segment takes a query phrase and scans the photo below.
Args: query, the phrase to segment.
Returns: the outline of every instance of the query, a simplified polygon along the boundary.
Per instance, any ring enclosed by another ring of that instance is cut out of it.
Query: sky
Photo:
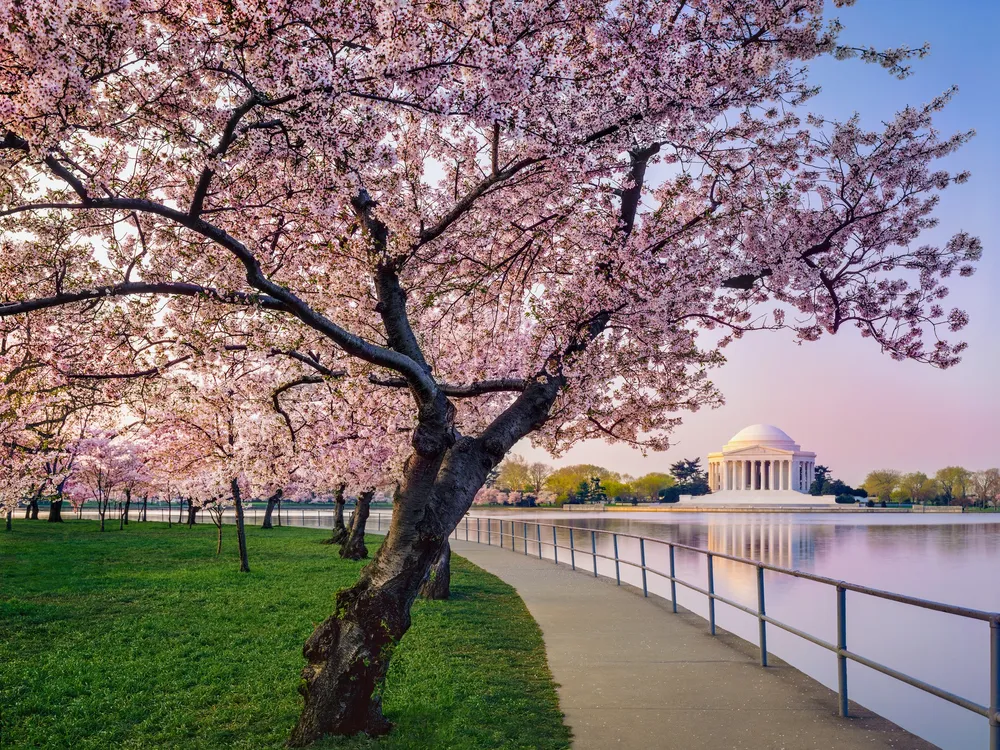
[[[961,336],[969,345],[960,364],[944,371],[916,362],[895,362],[851,328],[809,344],[796,345],[790,332],[762,332],[748,336],[725,349],[727,361],[712,377],[725,396],[727,404],[717,409],[684,414],[684,424],[674,432],[672,449],[643,456],[637,449],[595,441],[581,443],[556,460],[523,441],[512,452],[556,466],[589,462],[632,475],[664,470],[681,458],[702,457],[721,448],[739,429],[754,423],[775,424],[846,482],[858,485],[872,469],[933,472],[950,464],[976,470],[1000,465],[1000,109],[1000,49],[993,38],[1000,25],[1000,0],[858,0],[856,6],[832,10],[845,26],[842,42],[879,48],[930,44],[930,55],[913,63],[913,74],[901,82],[876,65],[828,59],[813,62],[811,79],[823,89],[806,108],[841,120],[859,111],[863,125],[875,126],[909,104],[921,105],[955,85],[959,93],[935,122],[944,134],[975,129],[977,134],[971,143],[941,162],[943,169],[972,171],[970,182],[946,190],[937,212],[941,225],[921,237],[921,243],[942,242],[959,230],[981,237],[985,255],[972,279],[949,279],[951,294],[942,304],[967,310],[972,320]]]

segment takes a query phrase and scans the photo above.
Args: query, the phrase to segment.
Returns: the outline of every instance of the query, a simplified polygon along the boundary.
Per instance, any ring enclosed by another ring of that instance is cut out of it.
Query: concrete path
[[[575,750],[736,750],[845,750],[879,748],[922,750],[936,747],[852,703],[852,719],[839,718],[835,693],[772,656],[766,669],[759,667],[757,648],[721,630],[716,638],[709,635],[707,621],[689,612],[671,614],[669,603],[655,597],[643,598],[640,590],[533,558],[495,547],[452,540],[452,550],[514,586],[541,628],[566,721],[573,732]]]

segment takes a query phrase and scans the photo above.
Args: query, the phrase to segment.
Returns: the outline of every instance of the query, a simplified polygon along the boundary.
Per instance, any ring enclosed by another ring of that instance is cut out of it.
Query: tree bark
[[[278,489],[274,494],[268,498],[262,525],[261,529],[272,529],[272,514],[283,493],[282,489]]]
[[[123,503],[119,501],[117,505],[119,505],[117,509],[119,514],[119,529],[123,531],[124,523],[124,507]]]
[[[348,530],[344,522],[345,490],[347,485],[341,484],[336,488],[335,499],[335,519],[333,529],[329,538],[322,540],[321,544],[343,544],[346,540],[349,534]]]
[[[353,520],[348,537],[341,547],[339,554],[343,559],[360,560],[368,557],[368,552],[364,539],[367,520],[370,514],[370,504],[374,493],[374,489],[361,492],[358,497],[355,511],[353,515]]]
[[[126,500],[124,506],[123,513],[124,525],[129,525],[129,516],[131,501],[131,491],[127,489],[126,494]]]
[[[9,532],[12,531],[12,512],[9,508],[6,514],[5,531]]]
[[[140,513],[140,517],[141,521],[146,522],[148,521],[148,495],[143,495],[143,501]]]
[[[179,513],[177,522],[180,526],[180,524],[184,523],[184,499],[181,495],[179,498]]]
[[[327,735],[384,734],[391,727],[382,714],[378,689],[386,675],[393,649],[410,626],[410,609],[430,566],[491,472],[515,442],[543,424],[565,380],[559,375],[546,375],[537,378],[477,438],[457,436],[453,426],[454,408],[440,393],[433,402],[421,402],[419,421],[412,438],[413,451],[407,461],[389,530],[371,563],[364,567],[355,586],[337,593],[335,612],[315,629],[303,648],[307,664],[302,673],[299,688],[305,703],[288,745],[305,746]],[[581,336],[607,322],[597,317]]]
[[[189,498],[188,503],[188,508],[187,525],[189,528],[195,525],[198,508],[194,506],[191,500]]]
[[[450,543],[446,540],[438,555],[430,567],[421,587],[421,596],[429,600],[448,600],[450,596],[450,560],[451,556]]]
[[[466,465],[457,472],[465,477],[463,486],[447,487],[438,478],[448,446],[438,450],[416,450],[407,462],[400,494],[387,535],[372,561],[361,572],[358,583],[337,593],[335,613],[318,626],[306,643],[303,653],[307,661],[298,689],[305,699],[303,709],[288,745],[305,746],[329,734],[350,735],[362,732],[375,736],[384,734],[392,727],[383,716],[377,689],[384,680],[393,649],[410,626],[410,609],[428,569],[451,530],[467,509],[491,466],[489,461],[467,460],[474,455],[465,442],[458,454]]]
[[[250,571],[248,557],[244,519],[244,513],[238,481],[234,478],[231,483],[235,509],[237,533],[240,562],[240,572],[249,573]],[[221,516],[220,518],[220,530],[221,528]]]
[[[57,499],[53,499],[50,503],[49,512],[47,521],[51,523],[59,523],[63,522],[62,513],[63,500],[61,498]]]

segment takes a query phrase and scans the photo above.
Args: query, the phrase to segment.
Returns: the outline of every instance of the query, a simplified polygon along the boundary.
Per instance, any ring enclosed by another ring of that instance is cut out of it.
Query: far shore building
[[[827,504],[833,501],[832,497],[815,497],[808,494],[814,478],[816,462],[816,453],[804,450],[786,433],[774,425],[756,424],[742,429],[718,452],[708,454],[707,468],[711,494],[690,500],[705,505],[742,504],[764,505]]]

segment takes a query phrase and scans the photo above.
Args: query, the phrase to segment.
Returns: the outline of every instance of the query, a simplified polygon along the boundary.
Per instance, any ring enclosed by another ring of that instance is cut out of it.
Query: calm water
[[[536,518],[545,523],[607,530],[672,541],[924,598],[985,610],[1000,611],[1000,514],[754,514],[574,513],[521,513],[517,518]],[[848,647],[857,653],[984,705],[989,705],[989,625],[849,592],[847,596]],[[849,696],[855,700],[947,750],[971,750],[988,747],[987,720],[855,663],[849,663]],[[836,642],[836,591],[830,586],[767,572],[765,582],[768,614],[829,642]],[[768,650],[830,687],[836,689],[836,656],[774,627],[768,627]],[[714,561],[717,593],[756,608],[756,569],[724,560]],[[717,603],[717,625],[757,643],[757,619]],[[705,587],[707,573],[705,556],[676,550],[677,575]],[[576,533],[577,566],[592,570],[590,534]],[[678,603],[708,617],[705,597],[679,588]],[[647,566],[668,570],[666,546],[647,544]],[[619,538],[619,555],[638,561],[638,542]],[[650,576],[650,591],[669,596],[669,583]],[[622,565],[623,580],[641,586],[639,570]],[[612,539],[598,536],[598,554],[612,554]],[[614,576],[614,563],[598,559],[601,574]],[[551,529],[543,529],[543,542],[551,542]],[[568,532],[561,532],[559,544],[568,544]],[[537,547],[529,541],[529,552],[537,554]],[[560,550],[560,562],[569,555]]]
[[[458,525],[458,538],[476,540],[478,524],[481,542],[499,544],[499,520],[504,519],[504,546],[511,546],[509,519],[536,519],[543,523],[603,530],[680,543],[932,600],[990,611],[1000,611],[1000,514],[919,514],[559,513],[523,511],[484,513]],[[989,705],[989,624],[847,592],[847,644],[852,651],[984,705]],[[848,664],[850,698],[947,750],[976,750],[988,747],[986,719],[852,662]],[[836,601],[833,587],[768,572],[765,576],[767,614],[829,642],[836,642]],[[836,656],[773,626],[768,628],[768,650],[836,690]],[[721,559],[714,561],[716,589],[719,594],[756,608],[756,569]],[[717,625],[757,644],[757,619],[718,602]],[[676,550],[677,576],[705,587],[707,572],[705,556]],[[283,514],[283,524],[332,527],[332,511],[292,509]],[[592,570],[590,533],[575,533],[576,565],[583,570]],[[646,560],[650,569],[669,570],[667,546],[647,543]],[[678,587],[678,604],[708,617],[705,597]],[[639,542],[619,537],[619,556],[639,562]],[[649,592],[669,598],[669,583],[650,574]],[[375,533],[386,528],[389,514],[374,510],[368,528]],[[641,587],[640,570],[622,564],[622,580]],[[597,534],[597,554],[613,556],[613,539]],[[543,557],[552,559],[552,529],[541,529]],[[614,562],[598,558],[599,574],[615,577]],[[535,527],[527,526],[529,554],[538,555]],[[515,524],[516,550],[523,550],[525,527]],[[558,531],[559,547],[569,546],[569,531]],[[248,523],[259,523],[263,513],[249,513]],[[560,564],[569,562],[568,550],[559,549]],[[150,510],[149,520],[161,520],[159,511]],[[118,523],[109,512],[108,523]]]

